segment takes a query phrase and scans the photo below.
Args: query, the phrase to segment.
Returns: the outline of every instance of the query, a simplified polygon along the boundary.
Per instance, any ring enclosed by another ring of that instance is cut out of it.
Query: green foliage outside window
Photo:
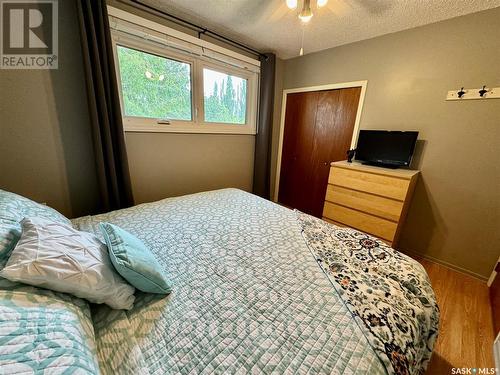
[[[192,121],[191,64],[181,62],[121,46],[117,46],[124,110],[126,116]],[[204,68],[203,72],[205,122],[221,123],[246,124],[247,85],[247,80],[239,77]],[[213,87],[205,87],[209,84]]]
[[[189,64],[165,58],[120,46],[118,46],[118,56],[123,99],[126,116],[145,117],[163,119],[192,120],[191,89],[191,68]]]
[[[205,89],[204,107],[205,113],[205,121],[212,122],[242,124],[246,124],[246,107],[247,81],[241,78],[221,73],[208,69],[204,69],[204,84],[214,81],[212,92],[208,95]]]

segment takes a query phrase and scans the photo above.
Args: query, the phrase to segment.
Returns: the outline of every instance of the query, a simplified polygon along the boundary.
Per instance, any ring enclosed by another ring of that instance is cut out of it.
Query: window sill
[[[225,134],[248,135],[255,135],[256,131],[252,126],[246,125],[211,124],[197,125],[165,125],[161,124],[155,125],[138,125],[124,124],[124,132],[165,133],[177,133],[200,134]]]

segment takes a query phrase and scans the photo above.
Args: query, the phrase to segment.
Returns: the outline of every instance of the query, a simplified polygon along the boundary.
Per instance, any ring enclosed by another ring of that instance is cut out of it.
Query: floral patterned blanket
[[[349,309],[371,345],[385,366],[389,374],[424,374],[427,367],[438,332],[439,310],[431,284],[423,267],[411,258],[393,249],[378,239],[353,229],[341,228],[300,212],[296,211],[298,221],[301,227],[303,236],[309,248]]]

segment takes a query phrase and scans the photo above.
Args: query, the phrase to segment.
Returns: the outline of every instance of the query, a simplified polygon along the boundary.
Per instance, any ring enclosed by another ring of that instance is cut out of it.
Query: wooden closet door
[[[357,111],[361,87],[343,89],[291,94],[287,95],[287,102],[285,114],[285,122],[278,202],[321,218],[327,185],[330,163],[346,159],[346,152],[350,147]]]
[[[318,217],[322,217],[322,214],[331,162],[346,160],[346,152],[350,149],[357,111],[361,89],[360,87],[351,88],[327,91],[320,92],[318,102],[315,126],[315,133],[313,143],[312,157],[311,166],[314,179],[311,190],[310,214]]]
[[[311,154],[313,145],[316,114],[319,92],[306,92],[304,93],[296,93],[287,95],[287,102],[285,114],[285,125],[283,142],[279,192],[278,201],[287,206],[295,208],[305,212],[309,212],[311,188],[310,179],[312,178],[311,173]]]

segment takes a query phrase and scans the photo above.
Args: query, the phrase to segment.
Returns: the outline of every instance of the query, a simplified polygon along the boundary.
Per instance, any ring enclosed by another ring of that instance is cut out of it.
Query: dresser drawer
[[[324,207],[323,216],[327,219],[352,227],[389,241],[393,241],[397,228],[398,224],[394,222],[362,212],[345,207],[326,201]]]
[[[399,200],[404,202],[410,181],[406,179],[376,174],[336,167],[332,167],[329,176],[329,184],[335,185],[363,192],[368,192],[372,194]]]
[[[336,222],[323,216],[322,219],[323,220],[327,222],[335,225],[342,228],[345,227],[346,227],[346,225],[338,222]],[[387,245],[392,247],[393,244],[392,241],[384,239],[379,237],[380,240],[387,244]]]
[[[327,188],[326,196],[325,200],[339,205],[347,207],[389,220],[396,222],[399,220],[403,207],[403,202],[396,200],[355,190],[351,190],[343,187],[329,184]]]
[[[322,220],[323,220],[327,222],[335,225],[341,227],[346,227],[346,225],[335,221],[328,218],[324,216],[323,215]]]

